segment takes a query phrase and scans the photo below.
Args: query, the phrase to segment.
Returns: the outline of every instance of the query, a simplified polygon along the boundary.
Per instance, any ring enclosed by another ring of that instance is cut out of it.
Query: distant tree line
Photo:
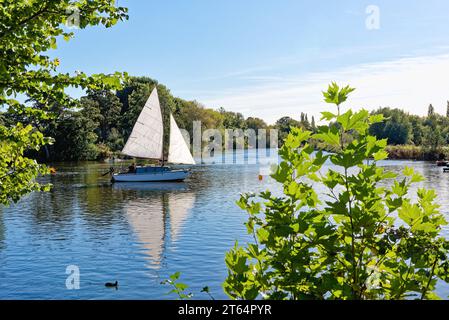
[[[255,129],[277,129],[280,144],[290,132],[292,127],[300,127],[307,130],[316,131],[315,119],[304,113],[299,113],[299,121],[287,116],[279,119],[273,125],[269,125],[262,119],[255,117],[245,118],[241,113],[228,111],[223,108],[214,109],[208,108],[196,101],[189,101],[173,96],[165,86],[148,77],[129,77],[122,89],[117,91],[89,89],[86,95],[80,98],[78,108],[69,107],[56,103],[52,105],[49,118],[36,120],[29,116],[5,112],[0,114],[0,124],[30,123],[37,127],[43,134],[54,138],[54,144],[45,146],[36,156],[42,160],[57,161],[99,160],[118,154],[123,147],[145,103],[154,87],[157,86],[164,119],[168,121],[169,112],[172,112],[180,128],[186,129],[192,135],[194,121],[201,121],[202,131],[209,128],[220,129]],[[432,105],[429,106],[428,115],[424,117],[409,114],[399,109],[381,108],[372,113],[383,113],[386,121],[372,125],[370,133],[381,139],[386,138],[389,144],[395,146],[419,146],[419,157],[434,158],[441,158],[440,149],[449,143],[449,102],[446,116],[436,114]],[[416,149],[400,149],[402,157],[408,157],[405,151],[412,150],[416,153]],[[34,108],[39,110],[39,104],[35,103]]]
[[[0,124],[30,123],[37,127],[43,134],[54,138],[54,144],[46,146],[35,156],[44,161],[63,161],[96,160],[107,158],[119,153],[130,134],[135,123],[145,103],[154,87],[157,86],[164,120],[168,122],[169,112],[173,113],[179,127],[187,130],[192,135],[194,121],[201,121],[202,131],[209,128],[220,129],[267,129],[276,128],[280,130],[279,140],[283,139],[290,131],[290,127],[301,126],[311,128],[306,115],[301,113],[301,120],[297,121],[289,117],[284,117],[278,120],[275,125],[269,126],[262,119],[254,117],[245,118],[241,113],[228,111],[222,108],[218,110],[207,108],[196,101],[189,101],[173,96],[165,86],[147,77],[129,77],[122,89],[115,92],[108,90],[88,90],[86,95],[80,98],[78,108],[69,107],[56,103],[52,104],[50,116],[44,119],[37,119],[29,116],[6,112],[0,113]],[[38,110],[41,106],[36,102],[32,108]]]
[[[405,154],[396,158],[416,158],[430,160],[446,157],[447,149],[449,142],[449,102],[448,102],[446,115],[436,114],[433,105],[429,105],[428,109],[427,116],[422,116],[412,115],[399,109],[380,108],[372,113],[377,114],[383,114],[386,120],[381,123],[374,124],[370,128],[370,133],[378,138],[384,139],[388,139],[388,144],[395,147],[390,149],[390,151],[401,151]],[[413,149],[415,154],[418,150],[418,154],[407,156],[407,149],[410,153]],[[396,157],[393,153],[391,157]]]

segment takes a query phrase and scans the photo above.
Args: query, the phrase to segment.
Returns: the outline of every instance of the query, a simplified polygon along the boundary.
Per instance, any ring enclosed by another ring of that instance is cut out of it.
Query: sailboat
[[[139,116],[125,145],[122,151],[125,155],[138,158],[158,160],[164,163],[163,148],[164,150],[164,125],[156,86],[152,92]],[[182,181],[189,176],[191,170],[185,169],[173,169],[163,165],[158,166],[147,166],[137,167],[131,172],[112,174],[112,182],[150,182],[173,181]],[[194,160],[187,144],[172,114],[170,112],[170,132],[168,158],[166,162],[174,164],[195,164]]]

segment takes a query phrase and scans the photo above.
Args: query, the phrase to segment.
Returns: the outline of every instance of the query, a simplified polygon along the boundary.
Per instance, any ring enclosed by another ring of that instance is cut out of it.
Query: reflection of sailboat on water
[[[188,217],[189,212],[193,206],[195,201],[195,194],[188,192],[166,193],[156,192],[150,197],[130,199],[125,205],[124,209],[127,216],[128,220],[145,252],[149,257],[153,265],[158,266],[162,259],[165,242],[169,239],[173,242],[177,241],[181,233],[183,227]]]
[[[138,158],[158,160],[162,162],[162,166],[148,166],[135,168],[126,173],[117,173],[112,175],[112,182],[141,182],[164,181],[183,181],[189,174],[189,170],[180,169],[176,170],[170,168],[163,165],[165,160],[164,155],[164,125],[158,96],[156,87],[154,88],[139,116],[123,149],[122,153],[129,156]],[[167,162],[179,164],[196,164],[191,154],[188,146],[172,114],[170,112],[170,133],[168,155]]]
[[[148,191],[180,191],[187,190],[188,186],[183,182],[162,182],[164,183],[158,182],[123,182],[119,184],[114,184],[113,187],[115,190],[119,190]]]

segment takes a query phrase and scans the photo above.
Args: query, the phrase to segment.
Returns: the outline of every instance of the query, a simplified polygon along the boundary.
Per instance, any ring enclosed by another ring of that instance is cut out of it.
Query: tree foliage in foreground
[[[441,234],[441,227],[447,223],[435,202],[436,195],[434,191],[421,188],[412,196],[409,191],[411,185],[423,179],[409,167],[399,176],[377,165],[378,161],[387,158],[386,139],[379,140],[367,132],[370,126],[383,120],[383,115],[371,115],[365,110],[354,113],[350,110],[340,113],[340,105],[353,89],[346,87],[341,89],[333,83],[324,94],[325,101],[336,105],[338,113],[324,112],[322,119],[339,124],[319,127],[316,133],[294,127],[279,152],[282,160],[272,177],[283,186],[283,196],[277,196],[268,190],[257,195],[243,194],[237,204],[250,215],[246,224],[249,234],[254,235],[254,242],[242,247],[237,244],[225,256],[229,274],[224,284],[224,290],[231,298],[254,299],[259,297],[274,299],[436,299],[435,287],[438,281],[448,281],[448,257],[449,243]],[[311,139],[320,141],[333,149],[332,153],[316,152],[309,143]],[[323,167],[326,161],[332,162],[332,169]],[[323,189],[327,190],[326,194],[317,193]]]
[[[88,26],[101,25],[109,27],[122,20],[127,18],[126,8],[116,7],[114,0],[46,0],[42,1],[30,0],[0,0],[0,7],[0,99],[0,107],[7,110],[10,123],[0,123],[0,203],[7,204],[12,201],[16,201],[25,193],[46,188],[35,182],[35,177],[48,171],[26,155],[30,151],[37,151],[44,145],[50,143],[51,139],[46,138],[33,126],[52,116],[52,108],[56,105],[73,107],[78,105],[78,100],[72,99],[66,92],[67,86],[93,90],[109,90],[119,88],[122,75],[117,73],[111,75],[99,74],[89,76],[82,72],[78,72],[74,75],[60,73],[56,70],[60,63],[59,58],[51,58],[46,52],[57,47],[57,39],[62,38],[67,41],[75,34],[66,30],[63,25],[73,17],[78,27],[82,29]],[[21,119],[11,123],[11,118]],[[33,104],[26,102],[33,100]],[[21,121],[28,124],[24,126]]]
[[[35,160],[25,157],[24,152],[28,150],[39,150],[40,146],[48,143],[48,138],[45,138],[40,132],[36,131],[29,125],[25,127],[20,124],[12,128],[8,129],[0,125],[0,204],[7,204],[11,201],[19,201],[20,197],[32,191],[47,191],[49,186],[41,185],[33,180],[38,173],[44,174],[47,173],[47,168],[38,164]]]

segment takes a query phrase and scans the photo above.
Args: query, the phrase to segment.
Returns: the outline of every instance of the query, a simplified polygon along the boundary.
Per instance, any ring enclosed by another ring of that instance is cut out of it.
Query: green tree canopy
[[[246,126],[248,129],[252,129],[257,131],[259,129],[265,129],[269,126],[265,123],[265,121],[259,118],[255,117],[249,117],[244,121],[246,122]]]
[[[49,117],[52,106],[58,105],[67,106],[76,106],[78,101],[71,98],[66,92],[66,88],[73,87],[95,90],[106,90],[119,88],[122,77],[121,73],[88,75],[82,72],[73,75],[58,72],[59,59],[49,57],[45,52],[57,48],[57,39],[62,38],[67,41],[74,36],[74,32],[68,32],[64,26],[71,18],[79,29],[95,25],[110,27],[119,21],[127,18],[127,9],[115,6],[115,0],[45,0],[41,1],[31,0],[3,0],[0,4],[0,53],[2,57],[0,61],[0,105],[10,114],[18,114],[28,119],[30,123]],[[7,204],[11,201],[17,201],[21,195],[34,190],[42,190],[42,186],[35,182],[36,175],[47,172],[45,168],[26,156],[29,150],[39,150],[42,145],[48,144],[51,140],[46,138],[31,125],[25,126],[20,123],[0,126],[0,148],[14,157],[0,157],[0,175],[1,203]]]
[[[411,129],[412,129],[409,120],[409,115],[403,111],[398,109],[382,108],[372,114],[380,114],[384,115],[385,119],[383,122],[373,124],[370,128],[370,133],[380,139],[388,139],[388,143],[393,145],[402,144],[406,144],[410,141]]]

